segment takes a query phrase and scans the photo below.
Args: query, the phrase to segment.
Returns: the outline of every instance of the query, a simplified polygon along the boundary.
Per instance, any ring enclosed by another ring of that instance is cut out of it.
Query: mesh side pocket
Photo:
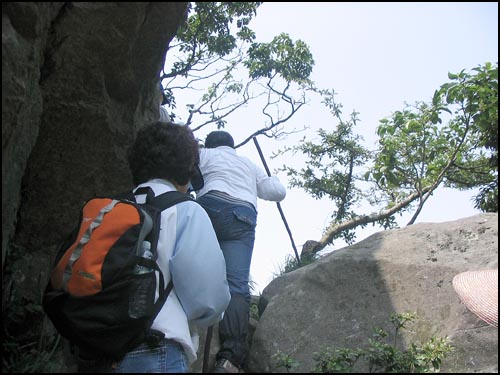
[[[129,309],[128,313],[130,317],[135,319],[140,318],[148,318],[152,315],[156,288],[156,279],[155,272],[148,272],[148,273],[136,275],[131,283],[129,298]]]

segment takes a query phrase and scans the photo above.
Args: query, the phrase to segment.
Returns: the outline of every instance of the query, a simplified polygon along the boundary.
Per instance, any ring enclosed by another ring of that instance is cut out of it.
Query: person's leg
[[[217,355],[218,359],[225,358],[240,369],[245,363],[249,350],[247,338],[249,330],[250,295],[249,280],[250,270],[255,234],[255,211],[244,207],[234,207],[232,211],[232,223],[226,226],[227,237],[231,238],[238,237],[238,239],[221,240],[220,244],[226,261],[226,273],[231,295],[231,301],[225,312],[223,320],[219,323],[219,335],[221,346]]]
[[[220,363],[220,359],[227,359],[234,365],[239,367],[243,366],[249,351],[247,339],[249,328],[249,313],[250,301],[249,278],[252,255],[255,237],[256,211],[250,204],[239,205],[229,200],[227,201],[220,197],[215,197],[208,195],[200,198],[199,203],[205,208],[211,219],[226,261],[226,273],[231,295],[231,301],[224,314],[224,318],[219,324],[220,349],[216,357],[216,363]]]
[[[249,322],[249,304],[243,296],[239,294],[231,294],[231,300],[229,305],[225,312],[223,320],[219,324],[219,333],[220,347],[215,360],[226,359],[239,368],[243,367],[247,358],[249,350],[248,342]]]

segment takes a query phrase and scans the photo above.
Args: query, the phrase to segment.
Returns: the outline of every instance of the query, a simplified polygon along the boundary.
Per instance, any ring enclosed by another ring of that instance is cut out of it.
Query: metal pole
[[[285,226],[291,241],[294,252],[299,266],[301,266],[301,263],[300,258],[293,239],[291,231],[288,225],[280,204],[280,202],[276,202],[278,209]],[[254,135],[253,140],[266,171],[268,176],[272,176],[266,162],[263,154],[261,149],[255,136]]]

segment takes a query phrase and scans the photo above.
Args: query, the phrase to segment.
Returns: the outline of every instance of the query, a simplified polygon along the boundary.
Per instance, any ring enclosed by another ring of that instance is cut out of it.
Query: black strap
[[[153,198],[149,203],[153,205],[162,211],[169,207],[181,202],[186,201],[191,201],[195,202],[191,195],[177,191],[170,191],[159,195]]]
[[[122,199],[130,201],[135,202],[135,196],[132,190],[128,190],[128,191],[117,194],[112,197],[114,199]]]
[[[170,191],[152,198],[147,202],[150,206],[155,207],[161,216],[161,212],[174,205],[181,202],[189,200],[194,200],[187,194],[182,193],[177,191]],[[157,244],[160,228],[156,228],[152,233],[152,236],[150,240],[152,243]],[[157,222],[158,226],[160,222],[159,219]]]
[[[160,311],[167,299],[169,295],[173,288],[173,283],[172,279],[171,279],[168,284],[164,291],[163,297],[160,293],[160,296],[156,302],[154,306],[154,313],[151,319],[151,325]]]
[[[189,200],[194,201],[194,200],[190,195],[176,191],[172,191],[166,192],[155,197],[151,195],[152,191],[151,188],[148,187],[146,202],[156,207],[161,211],[173,206],[178,203]],[[160,293],[159,299],[155,302],[155,308],[151,323],[153,322],[159,312],[166,301],[173,287],[172,277],[164,291],[163,295]],[[140,188],[134,193],[137,195],[144,194],[144,188]],[[163,289],[164,281],[160,276],[160,288]]]
[[[181,202],[190,200],[191,201],[196,202],[192,196],[188,194],[177,191],[169,191],[161,194],[155,197],[152,189],[148,186],[139,188],[135,192],[131,190],[114,195],[114,199],[125,199],[134,202],[136,202],[135,196],[140,195],[146,195],[146,203],[150,204],[156,207],[162,211],[176,204]]]
[[[147,186],[146,187],[142,187],[138,188],[135,192],[132,193],[136,196],[146,194],[146,203],[149,203],[154,197],[154,193],[151,187]],[[134,199],[135,201],[135,197],[134,196]]]
[[[179,203],[185,201],[191,201],[196,202],[191,195],[177,191],[169,191],[161,194],[155,197],[153,190],[149,187],[140,187],[135,192],[131,190],[115,195],[115,199],[126,199],[130,201],[136,202],[135,196],[146,194],[146,203],[150,204],[162,211]],[[155,312],[153,316],[153,321],[161,309],[173,287],[172,278],[163,292],[165,293],[160,293],[159,299],[155,302]],[[142,259],[140,263],[147,263],[146,265],[159,271],[159,268],[155,262]],[[160,290],[162,290],[164,285],[164,280],[160,276]]]

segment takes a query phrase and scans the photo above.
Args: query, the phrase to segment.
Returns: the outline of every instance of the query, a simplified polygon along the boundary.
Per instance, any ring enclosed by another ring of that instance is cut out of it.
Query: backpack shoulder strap
[[[128,191],[117,194],[112,197],[114,199],[122,200],[122,199],[134,202],[136,202],[135,196],[133,190],[128,190]]]
[[[138,195],[146,194],[146,203],[150,204],[156,207],[161,211],[162,211],[178,203],[189,200],[195,202],[196,201],[191,195],[177,191],[172,191],[166,192],[155,197],[153,192],[150,187],[141,187],[135,191],[131,190],[114,195],[113,199],[123,199],[131,201],[136,202],[135,196]]]
[[[169,207],[181,202],[186,201],[191,201],[196,202],[191,195],[177,191],[170,191],[159,195],[153,198],[150,203],[162,211]]]
[[[147,202],[162,211],[178,203],[185,201],[195,201],[192,196],[186,193],[182,193],[178,191],[171,191],[158,195]],[[154,309],[155,308],[153,316],[151,320],[151,325],[154,320],[161,309],[167,298],[173,288],[173,282],[171,278],[167,286],[164,290],[165,292],[160,294],[159,298],[155,303]],[[164,286],[162,277],[160,279],[160,289]]]

